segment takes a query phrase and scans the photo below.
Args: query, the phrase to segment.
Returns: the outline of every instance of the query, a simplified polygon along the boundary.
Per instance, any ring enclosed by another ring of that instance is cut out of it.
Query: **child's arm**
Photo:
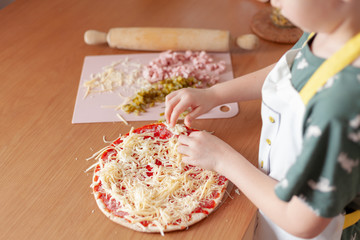
[[[214,107],[225,103],[234,102],[257,99],[261,98],[261,89],[264,81],[267,75],[272,69],[274,64],[260,70],[213,86],[207,89],[194,89],[188,88],[173,92],[166,97],[166,102],[165,117],[170,126],[174,126],[180,114],[189,108],[191,108],[191,113],[188,114],[185,119],[185,124],[189,126],[193,119],[209,111]]]
[[[293,197],[290,202],[285,202],[276,197],[274,189],[277,181],[266,175],[254,166],[239,153],[220,139],[206,132],[194,132],[189,136],[180,136],[178,150],[183,155],[183,161],[188,164],[199,166],[211,170],[213,170],[225,176],[237,186],[257,207],[263,211],[265,215],[286,231],[296,236],[304,238],[314,237],[321,233],[332,219],[319,217],[297,197]]]

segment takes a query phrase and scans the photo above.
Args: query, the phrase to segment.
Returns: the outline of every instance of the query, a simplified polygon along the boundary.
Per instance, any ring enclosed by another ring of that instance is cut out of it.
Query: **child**
[[[306,32],[316,32],[315,36],[304,35],[295,46],[282,57],[276,65],[272,65],[256,72],[219,84],[207,89],[183,89],[169,94],[166,99],[165,117],[170,126],[174,126],[180,113],[190,108],[191,112],[185,117],[185,123],[188,127],[196,117],[221,104],[254,99],[262,97],[262,113],[263,124],[260,142],[259,161],[259,169],[250,164],[242,155],[218,138],[205,132],[195,132],[188,136],[180,136],[178,150],[183,155],[183,162],[216,171],[229,179],[259,208],[258,223],[255,235],[256,239],[298,239],[303,238],[326,239],[341,239],[344,223],[344,209],[359,209],[360,203],[360,49],[360,0],[272,0],[272,5],[280,9],[283,15]],[[343,232],[343,239],[358,239],[360,235],[360,221],[346,229],[347,237]]]

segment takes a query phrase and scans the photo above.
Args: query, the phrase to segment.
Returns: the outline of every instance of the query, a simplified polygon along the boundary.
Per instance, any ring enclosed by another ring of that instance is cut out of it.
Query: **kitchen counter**
[[[113,49],[105,45],[91,46],[84,44],[83,33],[90,28],[105,31],[113,27],[178,27],[207,28],[229,30],[233,38],[244,34],[251,33],[250,22],[253,16],[261,9],[270,5],[253,0],[218,0],[214,1],[198,0],[171,1],[165,0],[97,1],[93,0],[85,1],[55,0],[51,1],[31,0],[17,0],[0,10],[0,109],[0,239],[205,239],[245,239],[251,236],[256,208],[242,193],[235,193],[236,186],[221,207],[207,218],[186,230],[166,233],[164,238],[157,234],[149,234],[136,232],[116,224],[106,218],[97,207],[90,186],[93,175],[84,171],[95,162],[85,160],[97,150],[105,146],[103,135],[108,139],[114,139],[130,130],[131,126],[136,128],[151,122],[148,121],[130,122],[130,127],[121,122],[75,124],[71,123],[80,76],[85,56],[142,53],[138,51]],[[194,122],[194,127],[210,131],[228,143],[256,165],[261,124],[260,113],[260,100],[239,103],[239,113],[234,118],[198,120]],[[248,51],[232,46],[231,56],[234,78],[266,66],[276,61],[292,45],[283,45],[260,40],[259,49]]]

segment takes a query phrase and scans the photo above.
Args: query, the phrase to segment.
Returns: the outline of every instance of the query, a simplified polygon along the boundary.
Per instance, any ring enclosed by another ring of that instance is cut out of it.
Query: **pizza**
[[[156,123],[133,129],[129,133],[122,136],[95,154],[94,158],[98,161],[93,165],[94,171],[93,181],[91,185],[96,202],[101,211],[114,222],[134,230],[144,232],[158,232],[164,236],[164,232],[186,229],[190,226],[205,218],[219,206],[225,194],[229,180],[217,173],[194,166],[185,164],[181,161],[181,155],[177,152],[178,138],[180,134],[189,134],[193,131],[198,131],[178,124],[173,128],[168,128],[166,124]]]

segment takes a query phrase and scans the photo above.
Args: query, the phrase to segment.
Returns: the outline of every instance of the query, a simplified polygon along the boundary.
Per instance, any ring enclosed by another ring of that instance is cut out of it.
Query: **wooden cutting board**
[[[254,33],[263,39],[273,42],[287,44],[292,44],[296,43],[301,36],[302,36],[303,32],[302,30],[296,27],[279,27],[274,24],[271,19],[272,7],[267,7],[269,8],[264,8],[258,11],[253,17],[250,26]]]

